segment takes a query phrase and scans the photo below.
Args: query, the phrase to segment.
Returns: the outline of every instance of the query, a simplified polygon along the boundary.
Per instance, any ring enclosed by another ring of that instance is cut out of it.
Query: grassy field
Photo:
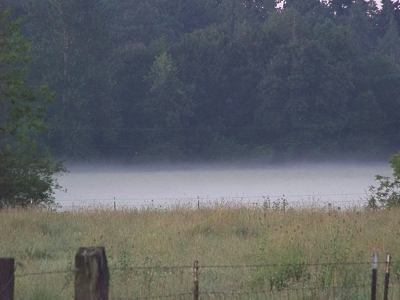
[[[73,299],[73,274],[74,256],[79,247],[100,245],[105,247],[111,274],[110,289],[111,298],[131,299],[180,294],[190,292],[193,279],[191,267],[196,259],[200,265],[200,291],[214,293],[210,299],[218,299],[216,291],[220,293],[234,292],[240,294],[240,299],[289,299],[283,294],[289,291],[301,293],[296,299],[364,299],[369,287],[359,288],[370,283],[371,258],[374,252],[379,253],[379,261],[384,261],[387,252],[391,253],[394,262],[392,266],[391,282],[397,282],[400,274],[400,210],[396,209],[377,211],[313,207],[290,209],[267,209],[225,204],[194,210],[183,206],[160,210],[151,209],[135,210],[109,210],[97,209],[60,212],[37,210],[4,210],[0,212],[0,257],[14,257],[16,261],[15,299]],[[392,288],[392,299],[398,298],[398,291]],[[182,299],[191,299],[189,295],[181,295]],[[327,286],[335,295],[328,295]],[[233,294],[225,299],[235,298]],[[345,287],[350,288],[340,292]]]

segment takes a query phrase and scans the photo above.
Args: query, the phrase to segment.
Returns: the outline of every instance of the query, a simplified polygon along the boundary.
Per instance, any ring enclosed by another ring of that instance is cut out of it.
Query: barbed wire
[[[238,196],[203,198],[199,197],[195,198],[127,198],[79,199],[70,199],[58,200],[57,204],[59,209],[68,210],[91,209],[112,209],[116,210],[133,209],[146,210],[159,209],[196,208],[210,208],[224,206],[228,208],[234,207],[271,209],[286,208],[306,208],[311,206],[322,208],[330,208],[339,207],[344,209],[349,208],[360,208],[368,206],[368,194],[327,194],[276,196],[247,196],[249,197]],[[359,197],[347,200],[337,200],[329,198],[329,196],[333,197],[344,196],[342,197],[357,196]],[[310,197],[307,199],[301,198],[306,196]]]
[[[266,297],[268,295],[281,293],[294,292],[314,291],[315,292],[321,290],[351,290],[366,289],[370,290],[371,286],[366,284],[361,285],[337,285],[314,287],[304,287],[282,288],[279,290],[272,289],[264,290],[242,291],[235,292],[227,291],[212,291],[198,292],[198,296],[204,296],[208,297],[212,296],[214,297],[210,299],[215,299],[215,296],[221,296],[225,299],[230,299],[235,296],[239,296],[240,298],[244,296],[249,296],[257,294],[257,295],[262,294]],[[163,299],[170,299],[168,298],[180,299],[180,297],[189,296],[193,296],[193,291],[192,293],[184,293],[164,295],[131,298],[127,297],[112,297],[109,299],[116,300],[140,300]],[[377,283],[378,288],[383,285]],[[392,284],[393,285],[397,285],[400,283]]]
[[[187,292],[189,293],[184,293],[165,295],[153,296],[149,297],[131,298],[119,298],[111,297],[112,300],[144,300],[149,299],[147,300],[154,299],[165,299],[172,298],[179,299],[180,297],[193,296],[193,293],[191,293]]]
[[[323,263],[319,262],[315,263],[298,263],[292,264],[280,263],[260,264],[238,265],[199,265],[199,269],[214,268],[218,269],[235,268],[257,268],[280,267],[286,267],[290,266],[293,267],[298,266],[311,267],[315,267],[353,265],[371,265],[372,263],[368,261],[346,261],[344,262],[331,262]],[[179,266],[130,266],[124,267],[110,266],[109,271],[140,270],[163,269],[167,270],[180,269],[193,269],[193,265],[183,265]],[[14,277],[21,277],[46,275],[61,274],[75,274],[75,269],[65,269],[63,270],[58,270],[39,272],[35,272],[18,274],[14,274]],[[385,265],[388,263],[385,261],[378,261],[377,264],[380,265]],[[390,265],[400,263],[400,261],[391,261]]]
[[[366,196],[370,194],[366,192],[364,193],[340,193],[318,194],[295,194],[269,195],[247,196],[232,196],[210,197],[202,197],[198,196],[194,197],[169,197],[161,198],[163,197],[145,198],[118,198],[114,197],[110,198],[102,198],[98,199],[94,198],[75,198],[56,200],[59,201],[110,201],[150,201],[173,200],[188,200],[192,201],[203,200],[217,200],[240,199],[262,199],[266,200],[270,198],[297,198],[306,197],[313,198],[335,196]],[[343,200],[343,202],[347,202],[349,200]]]
[[[323,291],[328,292],[339,292],[349,290],[370,289],[370,284],[340,285],[310,286],[306,285],[290,287],[284,286],[278,288],[272,287],[266,290],[234,291],[214,290],[198,292],[198,295],[204,298],[213,299],[216,297],[224,299],[244,299],[241,297],[251,297],[251,295],[264,295],[266,298],[272,294],[293,293],[305,293]],[[242,265],[209,265],[199,266],[199,273],[203,269],[215,268],[219,269],[224,268],[259,268],[292,267],[300,266],[305,267],[316,267],[339,266],[347,265],[348,266],[371,266],[371,262],[363,261],[347,261],[345,262],[335,262],[299,263],[291,264],[283,263],[260,264]],[[193,295],[193,292],[182,292],[181,293],[149,296],[131,297],[110,297],[110,299],[121,300],[126,300],[177,299],[187,299]],[[184,269],[193,270],[193,265],[185,265],[181,266],[141,266],[119,267],[109,267],[109,271],[128,270],[161,270]],[[65,269],[63,270],[58,270],[17,274],[14,275],[0,292],[0,296],[7,288],[14,277],[45,276],[55,274],[59,274],[76,273],[71,269]],[[400,283],[398,280],[394,282],[390,282],[391,286],[398,286]],[[377,265],[386,265],[387,261],[378,261]],[[399,263],[400,261],[391,261],[390,265]],[[243,298],[247,300],[252,298]],[[376,285],[381,286],[381,284]]]
[[[343,262],[313,263],[307,263],[285,264],[280,263],[264,264],[238,265],[199,265],[199,269],[214,268],[257,268],[278,267],[297,266],[312,267],[316,267],[333,266],[338,265],[336,266],[349,265],[371,265],[371,262],[363,261],[364,262],[346,261],[348,262]],[[146,269],[164,269],[168,270],[177,269],[193,269],[193,266],[185,265],[181,266],[140,266],[118,267],[110,267],[110,270],[130,270],[137,269],[135,270]],[[378,265],[387,265],[386,261],[377,262]],[[397,261],[393,261],[389,264],[394,264],[398,263]]]
[[[37,272],[28,273],[16,274],[13,276],[18,277],[37,276],[44,275],[62,274],[65,274],[70,273],[75,274],[75,271],[70,269],[68,270],[57,270],[53,271]]]

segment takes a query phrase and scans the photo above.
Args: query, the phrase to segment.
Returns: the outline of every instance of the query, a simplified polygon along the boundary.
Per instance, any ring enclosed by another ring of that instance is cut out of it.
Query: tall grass
[[[111,292],[116,297],[129,297],[190,291],[191,268],[166,268],[174,266],[191,266],[196,259],[202,267],[202,290],[251,291],[280,291],[296,287],[358,286],[368,283],[371,257],[374,250],[382,256],[388,252],[392,254],[394,261],[400,261],[400,228],[399,209],[376,211],[357,209],[340,210],[332,208],[310,207],[283,210],[278,208],[272,209],[250,207],[233,204],[223,204],[194,210],[184,206],[178,206],[168,209],[119,210],[115,211],[102,209],[80,210],[60,212],[37,210],[4,210],[0,212],[0,257],[15,257],[17,265],[15,289],[16,299],[70,299],[73,294],[73,273],[74,255],[79,247],[100,245],[105,247],[111,274]],[[395,262],[392,268],[393,280],[400,276],[400,264]],[[65,273],[20,276],[26,274],[50,272],[65,269]],[[244,266],[235,268],[227,268],[223,266]]]

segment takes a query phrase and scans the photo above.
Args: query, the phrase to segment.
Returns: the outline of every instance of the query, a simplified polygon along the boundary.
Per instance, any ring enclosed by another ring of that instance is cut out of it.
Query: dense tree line
[[[353,0],[288,0],[284,1],[266,0],[118,0],[2,0],[3,7],[11,7],[15,17],[24,16],[24,30],[33,42],[30,78],[32,84],[46,82],[57,95],[49,110],[48,120],[51,129],[45,139],[57,155],[78,159],[107,158],[122,158],[135,161],[158,159],[176,160],[254,158],[298,158],[307,159],[333,157],[348,154],[370,157],[386,151],[398,151],[400,143],[400,2],[384,0],[379,8],[375,1]]]

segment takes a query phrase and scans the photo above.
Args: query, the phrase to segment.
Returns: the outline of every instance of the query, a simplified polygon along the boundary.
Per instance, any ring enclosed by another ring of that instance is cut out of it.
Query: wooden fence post
[[[384,300],[388,300],[388,293],[389,285],[390,269],[390,265],[391,257],[389,253],[387,253],[386,260],[386,272],[385,276],[384,293]]]
[[[75,256],[75,289],[74,300],[108,300],[109,271],[104,247],[80,247]]]
[[[199,284],[198,271],[199,267],[197,259],[194,263],[194,270],[193,268],[194,274],[194,291],[193,289],[194,300],[198,300],[199,298]]]
[[[0,300],[13,300],[14,288],[14,258],[0,258]]]
[[[376,300],[377,282],[377,274],[378,262],[378,258],[377,253],[374,253],[373,256],[372,273],[371,292],[371,300]]]

